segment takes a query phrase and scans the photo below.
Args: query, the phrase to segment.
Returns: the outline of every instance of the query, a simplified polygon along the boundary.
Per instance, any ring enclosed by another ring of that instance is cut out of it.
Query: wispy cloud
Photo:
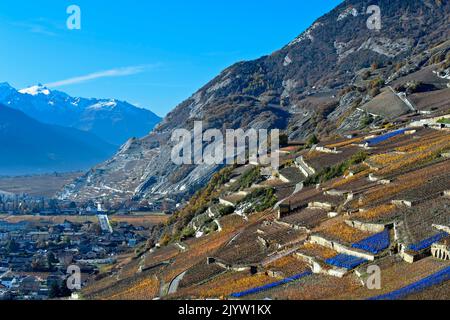
[[[134,66],[119,68],[96,72],[81,76],[71,78],[50,83],[45,84],[46,87],[52,88],[81,83],[98,79],[102,78],[117,77],[127,76],[142,73],[158,66],[160,64],[155,64],[153,65],[148,65]]]
[[[56,36],[57,34],[56,32],[52,31],[50,27],[46,26],[46,25],[35,22],[14,22],[10,25],[27,30],[28,32],[45,35],[48,36]]]

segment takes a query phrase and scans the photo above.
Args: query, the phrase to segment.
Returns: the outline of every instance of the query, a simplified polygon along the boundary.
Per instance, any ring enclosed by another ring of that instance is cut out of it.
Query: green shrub
[[[261,212],[267,209],[271,208],[276,204],[278,200],[275,194],[275,190],[272,188],[265,188],[261,189],[257,189],[245,197],[240,203],[252,203],[252,207],[247,210],[247,213],[254,212]]]
[[[290,159],[286,161],[282,166],[282,168],[287,168],[291,167],[295,165],[295,163],[294,159]]]
[[[255,167],[248,171],[243,174],[237,182],[236,182],[231,191],[237,191],[245,189],[250,187],[254,184],[260,182],[262,178],[260,170],[260,167]]]
[[[195,235],[195,231],[193,227],[186,227],[182,230],[181,234],[181,238],[184,239],[192,237]]]
[[[222,216],[223,216],[231,214],[234,212],[234,208],[230,206],[224,206],[220,207],[218,211],[221,217]]]
[[[305,186],[310,186],[315,184],[322,183],[341,176],[352,166],[362,163],[368,156],[364,151],[360,151],[355,153],[351,158],[343,162],[333,166],[324,168],[324,169],[314,175],[307,178],[304,183]]]
[[[368,114],[366,114],[361,120],[361,125],[365,127],[369,126],[374,120],[372,115]]]
[[[319,141],[318,137],[314,134],[312,135],[308,138],[307,145],[310,147],[318,143],[319,143]]]
[[[374,79],[369,83],[369,89],[380,88],[384,86],[385,82],[382,78],[378,77]]]
[[[450,118],[441,118],[443,119],[439,119],[437,122],[441,124],[450,124]]]

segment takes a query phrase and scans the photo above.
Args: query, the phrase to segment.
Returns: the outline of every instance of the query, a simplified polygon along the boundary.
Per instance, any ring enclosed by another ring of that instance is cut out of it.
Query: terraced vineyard
[[[141,258],[132,260],[110,276],[98,281],[85,289],[85,297],[98,297],[106,299],[147,299],[214,298],[231,299],[246,298],[307,299],[351,298],[362,299],[389,294],[409,286],[428,277],[437,277],[449,263],[430,256],[430,247],[445,236],[450,223],[449,181],[450,159],[442,155],[450,148],[449,132],[425,128],[409,128],[393,134],[378,132],[381,142],[368,147],[360,142],[368,140],[364,137],[326,141],[314,147],[332,147],[335,153],[298,151],[294,148],[289,149],[284,166],[291,177],[303,177],[294,160],[303,153],[306,165],[316,166],[317,170],[342,164],[341,154],[346,160],[366,152],[365,162],[350,164],[345,172],[330,179],[321,179],[321,183],[301,188],[294,192],[290,181],[281,181],[276,175],[263,177],[245,187],[257,190],[262,185],[268,185],[278,191],[280,205],[263,210],[243,210],[239,201],[223,214],[217,214],[217,201],[237,192],[235,186],[242,177],[249,177],[254,167],[235,169],[230,181],[214,191],[218,199],[212,199],[210,209],[204,209],[221,228],[207,234],[200,234],[182,239],[175,238],[143,254]],[[372,265],[378,265],[383,273],[383,288],[371,292],[366,286],[367,268]],[[449,283],[440,281],[435,290],[426,285],[422,292],[443,298],[448,298]],[[194,218],[199,229],[203,220]],[[417,295],[417,292],[409,292],[405,297]],[[113,279],[120,279],[117,285]]]

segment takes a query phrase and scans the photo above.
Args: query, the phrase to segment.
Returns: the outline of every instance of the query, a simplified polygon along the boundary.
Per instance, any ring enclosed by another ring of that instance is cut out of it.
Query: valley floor
[[[46,197],[50,198],[55,196],[64,186],[70,183],[75,179],[82,175],[81,171],[73,173],[60,173],[41,175],[33,175],[9,177],[0,177],[0,193],[2,191],[14,194],[27,194],[34,197]]]

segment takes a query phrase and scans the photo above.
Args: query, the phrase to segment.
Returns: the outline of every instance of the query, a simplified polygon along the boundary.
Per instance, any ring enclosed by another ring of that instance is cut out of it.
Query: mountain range
[[[364,107],[386,89],[386,85],[421,69],[428,65],[436,53],[429,49],[449,39],[450,6],[448,0],[347,0],[319,19],[309,28],[285,46],[271,54],[252,61],[239,62],[229,67],[169,113],[153,132],[141,139],[130,139],[113,158],[97,166],[65,188],[61,197],[77,200],[84,200],[94,197],[120,201],[131,199],[145,200],[152,204],[165,201],[177,203],[187,199],[210,179],[221,166],[176,166],[170,160],[172,145],[170,139],[172,131],[177,128],[192,129],[194,121],[202,120],[204,129],[215,128],[219,129],[276,128],[282,129],[291,140],[304,141],[313,134],[319,137],[345,133],[364,128],[371,120],[372,112],[365,111]],[[374,30],[367,27],[368,7],[375,4],[381,8],[382,30]],[[391,116],[388,109],[378,121]],[[407,108],[394,115],[399,116],[408,112]]]
[[[104,141],[93,134],[76,129],[42,123],[26,115],[22,112],[0,104],[0,144],[2,152],[0,158],[0,175],[38,174],[56,171],[60,172],[69,171],[84,170],[100,162],[105,160],[115,152],[116,147]]]
[[[119,146],[126,142],[131,137],[142,137],[148,134],[161,119],[154,113],[146,109],[137,107],[129,103],[113,99],[101,99],[72,97],[63,92],[49,89],[42,85],[38,85],[20,90],[16,90],[7,83],[1,83],[0,88],[0,102],[6,106],[23,112],[27,115],[43,123],[72,128],[91,133],[96,135],[107,143]]]

